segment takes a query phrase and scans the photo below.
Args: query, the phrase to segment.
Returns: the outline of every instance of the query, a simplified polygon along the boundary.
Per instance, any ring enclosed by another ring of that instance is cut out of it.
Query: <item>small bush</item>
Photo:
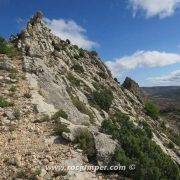
[[[43,115],[40,119],[39,121],[42,122],[46,122],[50,120],[50,119],[49,115]]]
[[[0,52],[1,54],[5,54],[9,56],[11,56],[13,54],[13,50],[12,46],[9,45],[4,38],[0,37]]]
[[[54,130],[57,135],[62,135],[63,132],[69,133],[71,131],[67,128],[68,127],[60,122],[61,121],[56,120],[55,125],[55,126]]]
[[[109,109],[111,105],[114,97],[113,98],[113,94],[112,91],[104,87],[104,88],[93,92],[93,101],[102,109],[106,111],[109,110]]]
[[[10,72],[9,77],[12,79],[17,79],[17,75],[18,71],[16,69],[12,69]]]
[[[98,56],[98,53],[97,52],[93,50],[94,51],[89,52],[91,53],[91,56]]]
[[[180,135],[178,134],[176,134],[172,133],[170,137],[170,138],[176,145],[180,146]]]
[[[9,91],[14,92],[16,92],[17,88],[15,85],[12,85],[9,90]]]
[[[79,50],[79,56],[83,58],[85,55],[85,49],[84,51],[81,47]]]
[[[16,119],[20,119],[21,114],[20,110],[16,108],[16,110],[15,108],[13,114]]]
[[[80,48],[76,45],[74,45],[74,48],[77,50]]]
[[[154,119],[158,119],[159,111],[157,107],[155,106],[156,105],[151,102],[146,102],[145,104],[145,108],[147,115],[148,115],[152,118]]]
[[[104,72],[98,72],[98,74],[101,78],[106,79],[107,77],[106,73]]]
[[[116,77],[115,76],[114,81],[117,82],[119,85],[120,83]]]
[[[66,43],[69,44],[71,44],[71,41],[68,39],[66,39]]]
[[[26,92],[25,94],[24,92],[24,97],[27,98],[31,98],[32,95],[28,92]]]
[[[140,125],[142,125],[145,132],[148,138],[152,139],[153,135],[152,131],[150,127],[147,123],[143,121],[144,122],[140,122]]]
[[[3,108],[7,107],[11,105],[4,97],[0,96],[0,107]]]
[[[55,44],[53,45],[55,50],[58,51],[62,50],[61,49],[61,46],[57,44]]]
[[[76,136],[75,143],[77,143],[78,144],[80,149],[82,149],[84,153],[89,157],[87,158],[93,158],[95,155],[95,145],[93,135],[87,130],[82,131],[77,137]]]
[[[121,165],[128,166],[131,162],[131,160],[126,156],[125,152],[122,148],[118,148],[116,149],[114,155],[115,153],[115,160],[121,164]]]
[[[80,56],[76,54],[75,53],[74,58],[78,60],[80,57]]]
[[[174,144],[171,142],[169,142],[168,146],[170,149],[174,149]]]
[[[73,76],[72,74],[68,74],[67,79],[73,84],[71,85],[80,86],[80,83],[81,81]]]
[[[68,116],[66,112],[62,110],[60,110],[56,112],[52,117],[53,120],[57,120],[60,116],[61,117],[65,119],[68,119]]]
[[[89,116],[90,118],[90,122],[92,122],[93,124],[94,120],[94,116],[92,112],[86,107],[85,103],[81,102],[78,98],[71,95],[71,99],[73,104],[80,112]]]
[[[72,70],[73,68],[76,72],[80,73],[84,73],[84,69],[80,64],[76,64],[72,66]]]
[[[28,173],[24,170],[19,170],[16,175],[16,179],[17,178],[27,179],[28,177]]]

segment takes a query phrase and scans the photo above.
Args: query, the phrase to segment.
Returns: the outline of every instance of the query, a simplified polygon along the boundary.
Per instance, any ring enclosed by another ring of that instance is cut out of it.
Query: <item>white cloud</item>
[[[106,63],[111,70],[114,75],[118,75],[118,74],[123,72],[124,71],[132,70],[138,68],[147,67],[145,68],[161,67],[173,64],[180,63],[180,54],[171,53],[155,51],[138,51],[133,54],[129,56],[125,56],[121,58],[115,59],[115,61],[107,61]]]
[[[98,45],[97,43],[90,40],[85,36],[86,30],[79,25],[74,21],[73,20],[55,19],[49,20],[51,19],[45,18],[44,20],[47,25],[52,31],[54,34],[64,40],[68,39],[74,44],[78,45],[78,46],[86,49],[90,49]]]
[[[129,0],[130,4],[132,7],[134,12],[134,16],[135,16],[138,10],[143,10],[141,11],[145,12],[147,18],[155,16],[159,16],[159,18],[164,18],[173,15],[174,11],[175,13],[176,8],[178,8],[180,4],[180,0]]]
[[[180,70],[177,70],[170,73],[170,74],[157,77],[151,77],[147,79],[150,80],[153,84],[158,85],[180,85]]]

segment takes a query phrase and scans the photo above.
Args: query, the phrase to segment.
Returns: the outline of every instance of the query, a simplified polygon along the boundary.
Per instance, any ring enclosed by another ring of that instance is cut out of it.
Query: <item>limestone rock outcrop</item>
[[[1,152],[0,163],[0,169],[3,179],[14,178],[22,178],[26,179],[30,177],[37,179],[98,179],[99,173],[94,172],[70,170],[63,172],[52,171],[44,168],[46,165],[53,166],[60,165],[64,166],[91,165],[93,161],[100,165],[106,165],[110,162],[116,148],[122,146],[118,142],[101,130],[101,124],[104,120],[108,120],[117,112],[121,112],[129,117],[135,126],[138,126],[139,121],[146,121],[153,131],[154,135],[154,140],[162,149],[166,149],[165,153],[171,156],[173,160],[179,163],[179,158],[176,152],[172,150],[168,151],[167,144],[168,138],[163,138],[159,135],[157,127],[158,123],[145,114],[138,84],[129,78],[126,78],[122,88],[113,78],[107,67],[95,52],[86,50],[71,44],[69,40],[65,41],[54,35],[43,21],[43,14],[39,11],[29,21],[26,28],[13,40],[14,46],[18,48],[20,55],[14,57],[12,62],[10,58],[0,55],[0,98],[1,102],[0,113],[0,129],[2,133],[0,135],[1,142],[0,143]],[[95,153],[91,162],[79,148],[85,149],[90,140],[93,146]],[[17,154],[17,163],[10,161],[14,154]],[[77,138],[78,136],[81,146],[76,149]],[[90,132],[91,140],[86,133],[81,136],[81,132]],[[60,131],[56,132],[58,125],[62,125]],[[11,72],[15,67],[16,71]]]

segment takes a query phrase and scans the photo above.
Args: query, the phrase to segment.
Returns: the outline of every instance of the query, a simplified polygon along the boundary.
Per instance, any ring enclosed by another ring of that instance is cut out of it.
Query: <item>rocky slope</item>
[[[164,153],[169,155],[175,163],[180,164],[180,160],[177,154],[179,150],[177,146],[173,149],[168,148],[169,139],[158,131],[159,122],[154,120],[147,116],[144,110],[144,106],[137,95],[138,91],[138,87],[136,83],[135,93],[125,88],[120,88],[119,84],[114,80],[108,69],[95,52],[91,52],[81,49],[76,46],[71,44],[69,40],[64,41],[53,35],[43,22],[43,16],[39,11],[29,22],[26,29],[11,40],[12,44],[19,49],[19,54],[10,59],[3,55],[0,58],[0,96],[10,104],[0,108],[1,128],[0,138],[1,140],[1,147],[0,170],[2,179],[13,177],[18,177],[27,179],[31,177],[38,179],[108,179],[104,174],[85,171],[49,171],[44,167],[47,165],[62,165],[66,167],[70,165],[92,164],[97,165],[108,165],[112,160],[116,148],[122,145],[116,140],[109,135],[101,131],[101,124],[105,119],[109,119],[118,111],[128,116],[136,128],[140,122],[145,122],[149,125],[153,132],[153,139],[161,148]],[[80,141],[82,137],[88,139],[87,147],[84,152],[76,145],[78,137]],[[11,92],[12,85],[17,87]],[[10,74],[14,72],[16,76]],[[12,101],[14,106],[10,105]],[[119,174],[119,177],[124,174]]]

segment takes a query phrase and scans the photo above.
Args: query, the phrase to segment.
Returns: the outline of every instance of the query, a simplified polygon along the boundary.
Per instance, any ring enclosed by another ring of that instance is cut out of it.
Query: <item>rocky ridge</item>
[[[158,123],[145,114],[144,106],[137,96],[137,92],[132,91],[126,87],[122,89],[112,76],[108,69],[95,52],[90,52],[79,48],[68,41],[64,41],[52,34],[43,21],[43,15],[39,11],[29,22],[26,29],[11,41],[20,51],[19,55],[11,59],[5,56],[1,56],[0,67],[1,74],[0,78],[1,88],[0,95],[5,96],[8,102],[12,102],[19,108],[19,114],[18,121],[14,114],[15,108],[11,106],[0,109],[1,125],[2,130],[0,135],[1,141],[1,160],[0,171],[3,178],[25,176],[25,178],[32,176],[37,179],[48,179],[52,178],[57,179],[101,179],[103,176],[94,173],[85,171],[81,172],[74,171],[70,171],[58,174],[57,172],[44,170],[45,165],[62,165],[66,166],[71,165],[87,164],[91,163],[91,158],[85,156],[80,149],[77,148],[72,144],[81,133],[86,132],[90,133],[94,142],[96,160],[98,165],[107,165],[110,161],[116,147],[121,145],[110,137],[100,131],[102,121],[108,118],[117,110],[129,116],[131,121],[136,125],[140,121],[145,121],[149,124],[153,131],[153,139],[161,148],[164,152],[170,156],[176,163],[180,164],[180,160],[177,154],[178,146],[175,151],[168,148],[167,144],[170,140],[164,135],[158,132]],[[113,99],[108,110],[93,104],[93,97],[92,93],[102,86],[113,91]],[[63,137],[66,141],[58,136],[53,135],[55,122],[50,120],[58,110],[62,110],[68,117],[58,117],[58,123],[66,129],[61,132]],[[13,84],[18,88],[11,97],[9,90]],[[15,78],[9,77],[13,68],[17,70]],[[134,90],[138,89],[137,83]]]

